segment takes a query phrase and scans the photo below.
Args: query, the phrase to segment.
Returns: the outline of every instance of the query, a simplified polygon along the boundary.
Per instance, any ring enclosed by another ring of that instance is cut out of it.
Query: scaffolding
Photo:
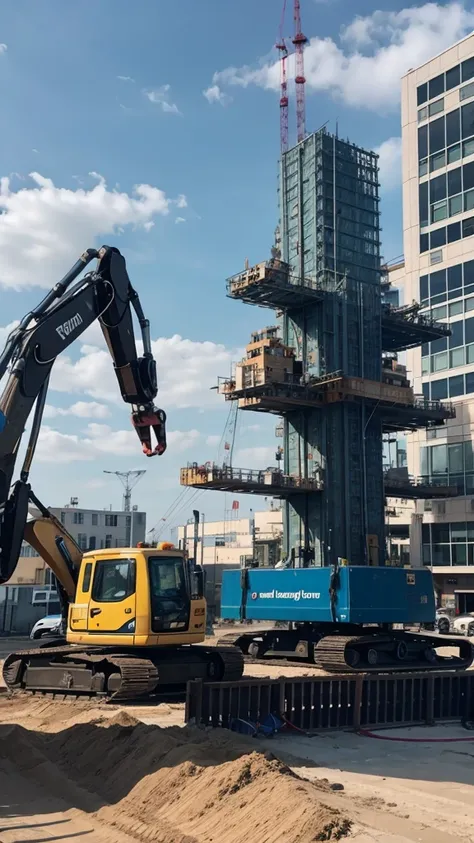
[[[383,302],[377,155],[323,131],[312,134],[282,155],[279,182],[280,223],[271,259],[245,269],[227,280],[228,297],[279,311],[277,325],[254,334],[232,378],[219,379],[218,390],[229,401],[236,401],[240,409],[277,414],[282,418],[283,459],[280,471],[255,472],[236,469],[224,476],[218,467],[197,475],[195,467],[182,470],[182,485],[280,496],[284,501],[284,555],[294,555],[296,565],[329,565],[342,556],[353,564],[385,564],[384,501],[389,493],[403,498],[448,497],[457,493],[452,487],[433,487],[423,479],[383,477],[383,433],[439,425],[455,415],[453,406],[415,396],[404,368],[396,360],[396,352],[449,334],[449,328],[422,315],[416,302],[406,308],[392,307]]]

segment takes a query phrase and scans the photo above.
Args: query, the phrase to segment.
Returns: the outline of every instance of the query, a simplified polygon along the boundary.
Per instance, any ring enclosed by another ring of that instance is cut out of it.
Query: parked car
[[[474,637],[474,613],[463,613],[455,617],[452,622],[452,631],[470,637]]]
[[[54,635],[60,633],[61,615],[50,615],[42,618],[35,623],[30,633],[30,638],[34,640],[40,639],[43,635]]]

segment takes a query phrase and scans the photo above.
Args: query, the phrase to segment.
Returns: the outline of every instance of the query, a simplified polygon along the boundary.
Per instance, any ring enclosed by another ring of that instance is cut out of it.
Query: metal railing
[[[382,312],[383,316],[387,316],[403,324],[407,324],[420,327],[424,327],[434,329],[439,333],[448,336],[452,333],[449,325],[438,321],[427,315],[419,312],[420,305],[407,305],[399,307],[394,307],[389,304],[382,304]]]
[[[207,727],[230,728],[233,720],[238,719],[261,722],[270,714],[282,716],[293,726],[308,732],[331,730],[358,730],[362,728],[386,728],[411,725],[431,725],[437,721],[474,719],[474,672],[460,673],[431,673],[396,674],[381,676],[360,674],[349,676],[345,674],[310,678],[246,679],[237,682],[207,683],[197,680],[188,683],[185,722]]]
[[[434,488],[455,486],[455,483],[450,484],[448,476],[441,478],[436,478],[428,475],[415,477],[411,475],[407,475],[405,478],[397,477],[396,475],[392,475],[393,469],[384,470],[384,479],[390,487],[400,487],[401,489],[409,487],[432,487]]]
[[[417,409],[429,411],[438,411],[445,410],[455,415],[455,406],[452,402],[437,400],[433,400],[427,399],[422,396],[415,396],[414,407]]]
[[[200,465],[193,463],[180,470],[182,480],[193,475],[202,476],[202,483],[223,482],[228,481],[242,483],[242,485],[249,485],[276,486],[290,489],[295,488],[306,488],[310,490],[320,490],[323,486],[322,470],[318,468],[314,477],[308,478],[283,474],[277,467],[270,467],[265,470],[245,469],[226,466],[215,466],[211,463]]]

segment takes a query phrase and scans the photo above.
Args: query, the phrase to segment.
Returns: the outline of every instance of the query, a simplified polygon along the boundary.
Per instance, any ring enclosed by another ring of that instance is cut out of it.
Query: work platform
[[[279,498],[311,492],[321,492],[324,488],[323,470],[316,469],[315,476],[310,478],[289,476],[284,474],[276,468],[270,467],[266,470],[252,470],[226,466],[220,467],[209,463],[202,465],[194,463],[180,470],[180,482],[182,486],[236,493],[254,494]],[[436,484],[429,482],[424,478],[409,478],[403,479],[390,476],[390,471],[384,474],[384,496],[415,500],[421,499],[454,497],[458,495],[457,487]]]
[[[289,265],[278,259],[274,258],[249,268],[227,279],[227,295],[232,299],[259,306],[275,309],[297,308],[320,300],[325,292],[323,283],[306,278],[301,279],[291,274]]]
[[[180,482],[183,486],[237,493],[255,494],[281,498],[291,495],[322,491],[324,485],[321,472],[312,478],[294,477],[285,475],[276,468],[270,468],[266,470],[250,470],[224,466],[220,467],[209,464],[200,466],[195,463],[182,468],[180,474]]]
[[[381,321],[382,327],[382,347],[385,352],[397,352],[417,347],[422,344],[452,335],[448,324],[437,322],[419,313],[419,305],[398,308],[394,308],[389,305],[383,305]]]
[[[416,478],[407,475],[405,478],[395,476],[397,470],[390,469],[384,473],[384,490],[386,497],[390,497],[413,500],[423,500],[436,498],[441,499],[456,497],[460,494],[457,487],[446,484],[437,484],[430,479],[425,477]]]
[[[227,295],[232,299],[259,306],[283,310],[299,308],[322,300],[325,294],[344,293],[344,278],[336,278],[330,273],[322,273],[318,279],[300,278],[292,273],[289,264],[275,258],[245,269],[227,279]],[[403,351],[437,339],[450,336],[449,326],[438,322],[420,313],[420,305],[414,302],[412,305],[394,308],[389,305],[382,305],[381,327],[382,331],[382,350],[389,352]]]
[[[249,385],[237,390],[235,379],[220,379],[218,385],[219,392],[224,395],[226,400],[238,400],[240,409],[271,413],[281,415],[302,407],[323,408],[330,404],[348,401],[364,401],[375,407],[382,417],[385,430],[390,431],[414,430],[424,426],[443,424],[448,419],[455,417],[455,408],[450,402],[432,401],[420,396],[414,396],[412,389],[387,383],[344,377],[340,372],[321,378],[312,378],[306,383],[301,383],[301,377],[287,374],[284,382],[265,382],[266,376],[263,371],[260,379],[264,382],[259,382],[260,373],[258,371]]]

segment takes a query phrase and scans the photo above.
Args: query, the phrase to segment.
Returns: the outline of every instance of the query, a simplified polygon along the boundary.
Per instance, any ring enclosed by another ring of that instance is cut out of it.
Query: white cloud
[[[0,55],[6,53],[8,49],[7,45],[4,43],[0,43]]]
[[[206,445],[211,446],[209,447],[214,447],[219,445],[222,439],[222,436],[213,434],[206,437]]]
[[[178,216],[175,220],[175,224],[181,224],[187,221],[186,220],[184,217]]]
[[[445,5],[431,2],[403,9],[397,12],[377,11],[367,17],[358,17],[342,31],[339,45],[331,38],[311,38],[305,50],[305,73],[308,91],[327,91],[347,105],[383,112],[398,108],[400,96],[400,78],[411,68],[422,64],[466,35],[474,28],[474,13],[456,0]],[[279,91],[279,62],[266,62],[255,68],[244,66],[239,68],[231,67],[214,74],[211,87],[221,90],[227,86],[239,86],[243,88],[253,84],[268,90]],[[294,77],[294,57],[290,56],[289,78]]]
[[[109,408],[106,405],[96,402],[79,401],[67,408],[59,408],[47,404],[44,409],[44,419],[51,419],[63,416],[74,416],[80,418],[87,418],[104,419],[110,417],[111,413]]]
[[[262,429],[262,425],[258,423],[254,423],[256,424],[250,424],[246,425],[241,428],[242,432],[256,432],[261,430]]]
[[[2,351],[5,344],[10,334],[19,324],[19,320],[15,320],[10,323],[4,327],[0,327],[0,351]]]
[[[402,143],[400,137],[391,137],[374,150],[379,156],[379,177],[382,195],[386,192],[401,186],[402,176],[401,170],[402,150]]]
[[[223,105],[229,104],[232,100],[230,96],[222,90],[218,84],[213,84],[203,91],[203,95],[207,100],[210,104],[219,103]]]
[[[263,469],[267,467],[276,465],[275,457],[276,447],[266,446],[258,446],[239,449],[236,453],[233,459],[233,463],[236,467],[241,468]]]
[[[240,351],[229,350],[225,346],[208,341],[194,341],[175,335],[167,338],[159,338],[152,343],[153,351],[158,366],[159,390],[156,402],[166,410],[170,407],[185,408],[200,408],[223,407],[223,399],[211,388],[216,386],[218,377],[226,375],[230,370],[232,361],[241,356]],[[50,388],[59,392],[85,394],[101,402],[106,401],[122,404],[110,356],[104,347],[104,342],[99,326],[93,325],[84,336],[91,344],[81,345],[79,359],[74,361],[69,355],[62,354],[56,361],[52,371]]]
[[[125,456],[138,456],[141,452],[140,443],[135,431],[131,429],[114,431],[107,425],[96,423],[91,423],[87,426],[84,437],[76,434],[64,434],[48,426],[43,426],[40,432],[36,454],[36,461],[46,463],[52,462],[65,464],[80,461],[97,461],[102,455],[115,454],[120,457]],[[192,447],[200,437],[199,431],[193,429],[188,431],[170,431],[167,436],[169,444],[175,453],[184,451]]]
[[[13,193],[8,177],[0,180],[0,285],[17,289],[34,286],[50,287],[71,265],[84,249],[95,244],[106,235],[116,234],[126,226],[145,226],[159,215],[168,215],[171,206],[183,207],[186,200],[181,194],[176,200],[169,199],[163,191],[148,184],[137,184],[132,194],[108,189],[104,179],[98,174],[99,183],[89,190],[81,188],[74,190],[56,187],[52,181],[37,173],[31,173],[33,187],[24,187]]]
[[[118,80],[126,82],[130,82],[134,83],[135,81],[135,79],[129,76],[119,75],[117,77]]]
[[[171,101],[170,94],[171,86],[167,84],[155,89],[143,91],[152,104],[153,103],[160,106],[163,112],[172,114],[181,115],[181,112],[175,103]]]

